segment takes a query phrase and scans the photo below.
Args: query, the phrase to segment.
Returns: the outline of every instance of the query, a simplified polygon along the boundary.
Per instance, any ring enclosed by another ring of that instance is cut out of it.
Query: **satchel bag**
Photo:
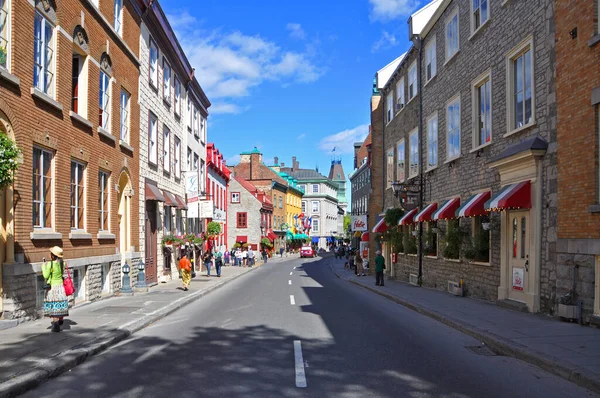
[[[67,296],[73,295],[75,291],[74,285],[67,265],[65,264],[66,278],[63,274],[63,284],[65,292]]]

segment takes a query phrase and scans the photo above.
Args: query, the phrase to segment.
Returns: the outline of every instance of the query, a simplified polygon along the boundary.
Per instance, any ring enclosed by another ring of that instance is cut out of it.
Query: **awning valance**
[[[491,191],[487,191],[471,196],[456,212],[456,217],[470,217],[479,216],[487,214],[484,206],[486,202],[490,199],[491,195]]]
[[[268,231],[267,237],[272,241],[276,240],[279,237],[276,234],[270,231],[269,233]]]
[[[188,208],[185,201],[182,197],[178,195],[174,195],[177,203],[177,209],[182,210],[187,210]]]
[[[236,238],[236,242],[243,243],[247,243],[247,236],[242,236],[238,235]]]
[[[485,210],[490,211],[499,211],[507,209],[527,209],[531,208],[531,184],[529,180],[506,186],[490,200],[485,205]]]
[[[383,233],[387,231],[388,227],[386,223],[384,218],[382,218],[374,227],[372,231],[374,233]]]
[[[319,242],[319,237],[312,237],[312,243],[318,244]]]
[[[435,202],[428,205],[420,212],[414,218],[415,222],[427,222],[432,220],[433,213],[437,210],[438,205]]]
[[[369,234],[368,232],[364,232],[361,237],[361,241],[366,242],[368,242],[370,238]]]
[[[437,220],[441,220],[452,219],[456,217],[456,211],[460,206],[460,198],[454,198],[445,202],[433,215],[432,220],[436,221]]]
[[[165,202],[165,199],[162,193],[158,188],[156,185],[145,183],[145,200],[151,200],[156,201]]]
[[[418,208],[414,208],[406,213],[400,220],[397,225],[407,225],[412,224],[415,222],[414,217],[418,212]]]
[[[165,206],[173,207],[177,207],[179,205],[178,204],[175,198],[172,194],[165,190],[163,190],[163,194],[165,199],[164,202],[165,202]]]

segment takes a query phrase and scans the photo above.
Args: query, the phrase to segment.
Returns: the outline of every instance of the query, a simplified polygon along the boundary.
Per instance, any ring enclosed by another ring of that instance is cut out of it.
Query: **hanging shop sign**
[[[352,231],[367,231],[368,228],[367,223],[367,215],[362,215],[358,216],[351,216],[352,227]]]

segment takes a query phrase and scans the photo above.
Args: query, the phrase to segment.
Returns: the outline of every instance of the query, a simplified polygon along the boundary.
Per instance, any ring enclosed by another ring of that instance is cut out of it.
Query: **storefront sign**
[[[513,273],[512,271],[513,278],[512,287],[514,290],[523,291],[524,287],[524,272],[523,268],[513,268]]]
[[[185,186],[187,197],[186,203],[188,207],[187,214],[188,219],[199,218],[198,193],[198,171],[188,171],[184,172]]]
[[[361,240],[359,249],[362,257],[365,258],[369,258],[369,242],[367,241],[362,241]]]
[[[214,209],[213,220],[214,221],[226,222],[226,212],[223,210],[218,209]]]
[[[200,200],[199,203],[200,218],[213,218],[214,216],[214,206],[212,201],[210,200]]]
[[[359,216],[351,216],[352,227],[352,231],[367,231],[368,228],[367,223],[367,216],[365,215],[361,215]]]

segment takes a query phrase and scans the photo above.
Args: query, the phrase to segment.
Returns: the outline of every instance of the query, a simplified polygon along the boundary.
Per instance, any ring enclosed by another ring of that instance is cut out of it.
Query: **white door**
[[[530,232],[529,211],[515,211],[508,214],[507,243],[508,241],[508,273],[509,289],[508,298],[515,301],[526,302],[525,296],[529,289],[528,283],[529,275],[530,241]]]

